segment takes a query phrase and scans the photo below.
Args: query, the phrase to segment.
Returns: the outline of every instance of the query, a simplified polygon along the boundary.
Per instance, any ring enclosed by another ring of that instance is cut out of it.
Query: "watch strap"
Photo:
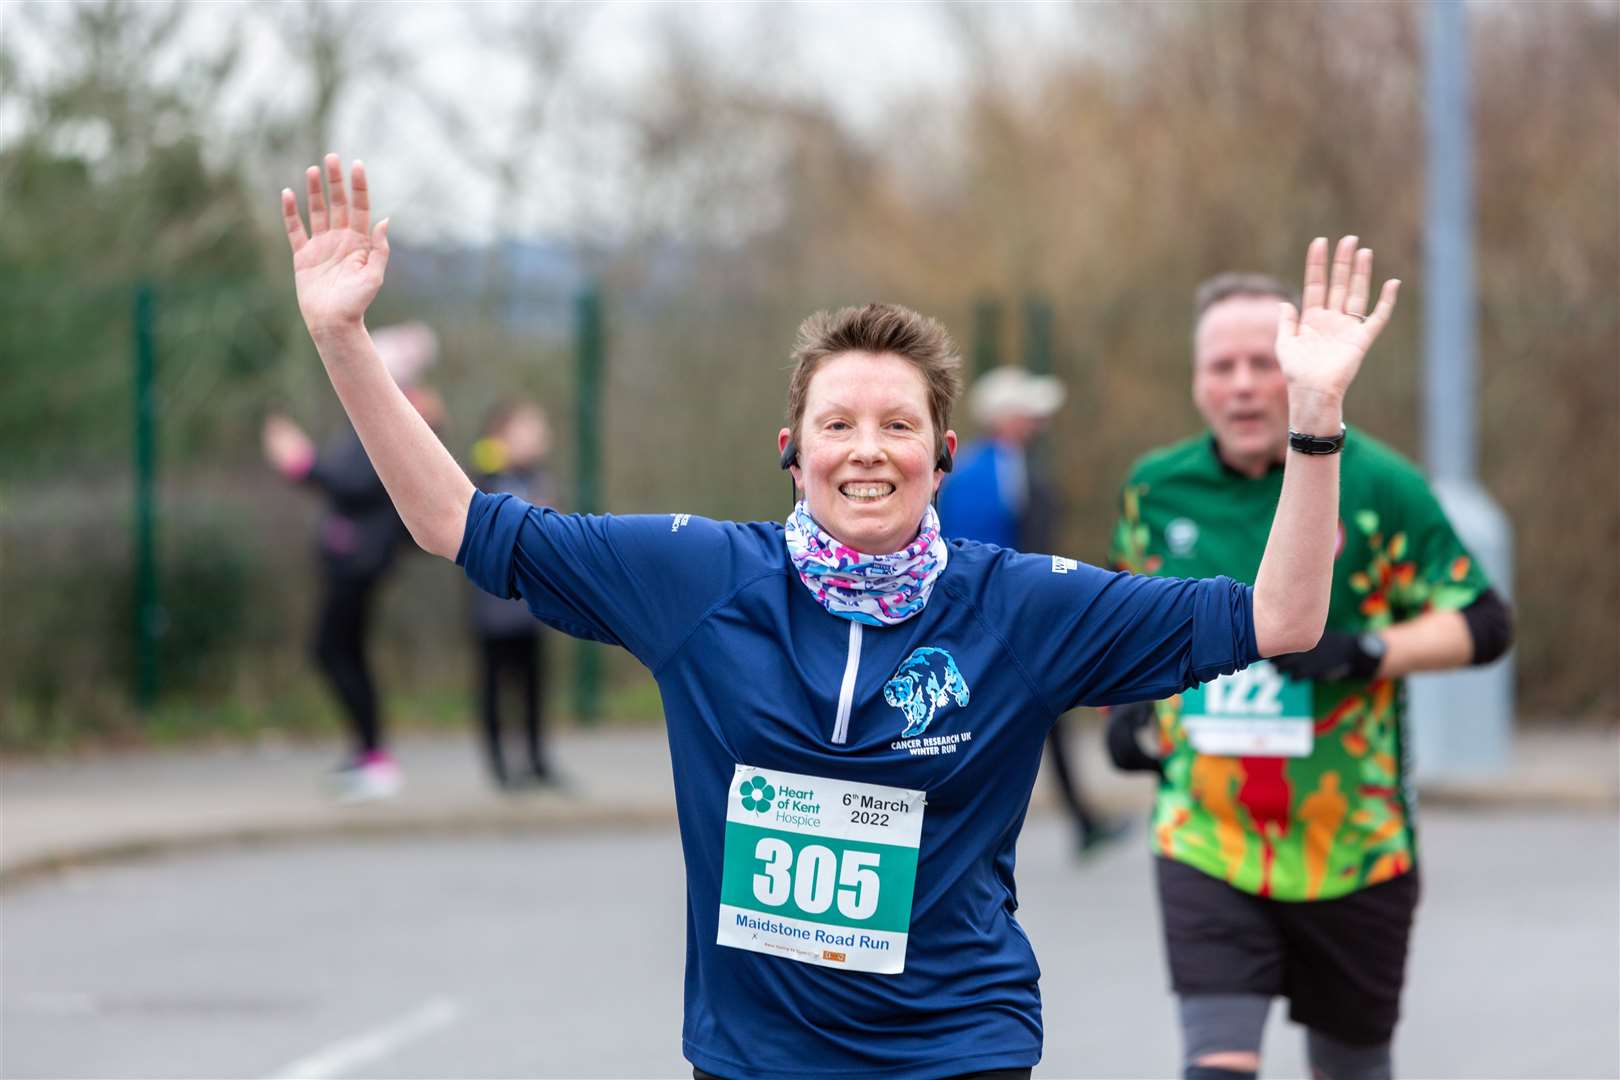
[[[1309,455],[1328,455],[1338,453],[1343,449],[1346,431],[1345,426],[1342,422],[1339,431],[1335,436],[1322,436],[1306,434],[1289,430],[1289,445],[1292,450]]]

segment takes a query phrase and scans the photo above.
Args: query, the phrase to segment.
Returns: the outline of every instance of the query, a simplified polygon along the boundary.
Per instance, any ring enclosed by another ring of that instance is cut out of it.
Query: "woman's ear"
[[[798,449],[790,429],[783,427],[779,432],[778,438],[779,462],[782,469],[790,472],[796,484],[799,480],[800,474],[798,466]]]

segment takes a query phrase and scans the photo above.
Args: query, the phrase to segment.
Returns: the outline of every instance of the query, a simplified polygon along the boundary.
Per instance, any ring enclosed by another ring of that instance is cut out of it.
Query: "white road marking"
[[[326,1080],[340,1075],[356,1066],[387,1056],[408,1042],[454,1022],[460,1015],[460,1007],[450,999],[439,996],[398,1019],[352,1038],[332,1045],[283,1067],[271,1075],[276,1080]]]

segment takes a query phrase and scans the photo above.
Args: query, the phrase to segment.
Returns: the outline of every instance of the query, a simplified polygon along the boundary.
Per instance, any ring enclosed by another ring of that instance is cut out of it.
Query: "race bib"
[[[1314,719],[1312,713],[1312,683],[1284,678],[1268,661],[1260,660],[1245,669],[1183,692],[1182,724],[1195,751],[1208,755],[1267,757],[1309,757],[1314,744]]]
[[[921,791],[850,782],[737,765],[727,796],[725,843],[717,943],[721,945],[764,953],[802,962],[857,971],[891,974],[904,971],[925,798]]]

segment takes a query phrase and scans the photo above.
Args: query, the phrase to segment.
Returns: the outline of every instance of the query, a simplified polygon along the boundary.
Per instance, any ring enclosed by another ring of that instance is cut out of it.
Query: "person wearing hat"
[[[964,447],[940,495],[939,512],[945,534],[1025,552],[1052,551],[1059,506],[1058,494],[1037,465],[1032,467],[1028,447],[1066,401],[1067,389],[1059,378],[1033,374],[1020,367],[1000,366],[977,380],[969,392],[969,407],[983,434],[979,440]],[[1087,806],[1080,793],[1076,767],[1071,763],[1063,738],[1061,722],[1048,729],[1046,755],[1075,828],[1082,853],[1121,833],[1121,825],[1103,819]]]
[[[331,776],[334,793],[340,801],[354,803],[392,797],[402,789],[402,774],[385,741],[378,695],[368,659],[367,643],[375,595],[409,536],[355,431],[347,427],[319,448],[295,421],[280,413],[270,413],[262,426],[262,446],[268,462],[287,480],[317,489],[328,503],[317,530],[317,549],[323,587],[311,653],[340,704],[351,736],[351,750]],[[441,426],[445,408],[436,393],[416,382],[436,358],[437,340],[431,328],[418,322],[378,329],[373,337],[384,366],[422,417],[434,428]]]
[[[1028,447],[1066,400],[1067,390],[1057,377],[1036,375],[1018,367],[1002,366],[977,379],[969,393],[969,408],[982,431],[981,439],[965,446],[940,494],[939,511],[946,534],[1026,552],[1049,550],[1052,498],[1040,475],[1031,476]]]

